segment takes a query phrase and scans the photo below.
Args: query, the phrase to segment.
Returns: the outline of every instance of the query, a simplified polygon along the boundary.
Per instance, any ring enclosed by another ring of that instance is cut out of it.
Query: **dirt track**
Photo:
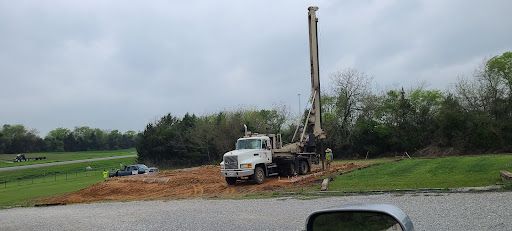
[[[312,186],[317,181],[320,175],[324,175],[342,171],[349,171],[362,166],[351,163],[333,165],[328,173],[316,173],[316,175],[308,175],[301,180],[296,182],[287,182],[287,178],[279,181],[277,177],[267,178],[264,184],[259,185],[248,182],[243,182],[239,183],[235,186],[228,186],[220,174],[220,170],[218,166],[204,166],[193,168],[169,171],[163,171],[155,175],[140,175],[124,177],[112,178],[104,182],[98,183],[87,188],[73,193],[62,196],[49,199],[44,203],[78,203],[99,201],[122,200],[172,199],[195,198],[228,198],[242,196],[248,194],[267,192],[291,190],[302,187]]]

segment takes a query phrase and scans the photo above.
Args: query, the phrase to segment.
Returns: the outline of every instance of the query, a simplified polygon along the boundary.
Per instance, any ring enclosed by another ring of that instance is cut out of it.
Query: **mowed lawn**
[[[48,176],[44,178],[36,179],[34,183],[28,181],[17,183],[8,184],[5,189],[3,184],[0,185],[0,208],[5,208],[19,206],[32,206],[36,204],[37,200],[42,198],[60,195],[66,193],[76,191],[87,187],[103,180],[101,171],[90,171],[86,176],[84,171],[77,176],[71,174],[67,180],[66,180],[63,175],[58,175],[55,182],[53,176]]]
[[[65,193],[76,191],[103,180],[102,174],[103,170],[106,170],[118,168],[122,165],[127,165],[135,163],[137,157],[127,157],[127,158],[70,164],[40,168],[2,172],[0,175],[0,208],[16,206],[27,206],[34,205],[38,199],[46,197],[59,195]],[[85,167],[91,167],[92,171],[85,171]]]
[[[371,167],[355,171],[342,175],[336,176],[333,182],[329,183],[329,190],[334,191],[356,192],[360,191],[381,190],[409,189],[430,188],[454,188],[463,187],[486,186],[493,185],[501,182],[499,171],[505,169],[512,170],[512,155],[508,154],[502,154],[500,155],[488,155],[438,158],[434,159],[407,159],[397,162],[391,162],[379,164]]]
[[[32,160],[24,162],[19,162],[15,163],[11,161],[15,160],[16,154],[0,154],[0,168],[5,167],[28,165],[45,163],[66,161],[75,160],[79,160],[97,158],[117,156],[131,155],[135,155],[136,153],[135,149],[125,149],[121,150],[95,151],[69,152],[53,152],[31,153],[25,154],[26,158],[31,158],[43,156],[47,159],[36,161]]]

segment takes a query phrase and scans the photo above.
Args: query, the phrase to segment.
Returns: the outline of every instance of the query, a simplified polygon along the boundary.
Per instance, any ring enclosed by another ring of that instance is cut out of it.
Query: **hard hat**
[[[329,148],[328,148],[324,151],[328,152],[332,152],[333,151]]]

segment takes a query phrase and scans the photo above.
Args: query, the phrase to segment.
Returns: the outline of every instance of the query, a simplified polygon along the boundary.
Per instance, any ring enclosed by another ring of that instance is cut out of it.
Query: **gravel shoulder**
[[[412,219],[416,230],[512,230],[512,220],[508,209],[512,207],[512,192],[486,192],[482,193],[442,193],[390,194],[355,196],[329,197],[303,200],[290,198],[256,199],[246,200],[206,200],[202,199],[184,200],[156,201],[117,202],[84,204],[78,204],[51,207],[17,208],[0,210],[0,226],[2,230],[160,230],[302,230],[307,216],[315,210],[357,203],[388,203],[396,205],[403,209]]]

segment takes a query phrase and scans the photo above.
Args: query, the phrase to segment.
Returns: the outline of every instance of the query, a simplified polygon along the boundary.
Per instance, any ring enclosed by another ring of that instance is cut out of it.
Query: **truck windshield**
[[[237,150],[244,149],[261,149],[261,140],[259,139],[245,139],[243,140],[238,140],[236,144],[236,148]]]

